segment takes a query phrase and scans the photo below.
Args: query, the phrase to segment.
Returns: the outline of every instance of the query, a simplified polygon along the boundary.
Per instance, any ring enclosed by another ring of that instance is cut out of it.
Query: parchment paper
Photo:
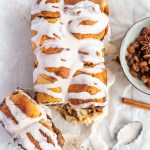
[[[52,117],[54,122],[58,128],[62,131],[66,141],[65,145],[64,150],[105,150],[113,146],[116,142],[115,136],[120,127],[127,123],[134,121],[140,121],[143,123],[144,129],[142,133],[138,139],[130,145],[124,146],[119,146],[117,150],[149,150],[150,144],[149,140],[150,138],[150,112],[143,110],[126,106],[121,103],[121,97],[126,97],[131,98],[150,103],[150,96],[144,94],[139,91],[133,87],[125,77],[119,64],[117,64],[114,60],[119,54],[119,46],[122,39],[125,33],[132,24],[141,19],[150,16],[150,0],[109,0],[110,16],[111,36],[110,41],[117,46],[117,50],[113,45],[107,44],[106,53],[107,66],[110,71],[108,78],[110,83],[109,84],[110,86],[116,77],[115,83],[109,88],[108,96],[109,102],[109,110],[108,115],[103,121],[99,118],[94,122],[92,126],[86,127],[83,125],[73,125],[68,123],[56,112],[52,112]],[[31,49],[31,45],[30,40],[31,36],[30,27],[31,26],[30,19],[30,0],[1,0],[0,3],[0,73],[0,101],[17,87],[25,88],[29,89],[33,87],[32,81],[33,65],[34,56]],[[0,150],[13,150],[17,149],[13,142],[9,136],[0,125]]]

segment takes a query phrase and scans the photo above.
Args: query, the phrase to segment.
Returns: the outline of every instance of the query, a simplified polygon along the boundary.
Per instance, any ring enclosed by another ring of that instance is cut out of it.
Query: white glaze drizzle
[[[9,98],[9,96],[5,98],[5,102],[11,113],[18,122],[18,124],[15,124],[13,120],[8,117],[2,112],[0,110],[0,119],[3,123],[5,127],[6,130],[12,135],[16,134],[22,130],[23,129],[27,127],[28,125],[38,121],[42,119],[40,118],[46,118],[46,115],[43,110],[39,108],[41,112],[41,116],[36,118],[31,118],[25,115]],[[17,88],[15,91],[19,92],[26,96],[38,107],[36,103],[25,93],[21,90],[17,90]]]
[[[83,10],[82,14],[83,13],[85,12],[86,15],[87,12],[92,13],[97,13],[101,12],[99,5],[92,2],[88,0],[83,0],[85,1],[81,1],[77,3],[74,5],[67,5],[64,7],[65,11],[66,12],[72,14],[72,15],[77,14],[78,11],[82,11]]]
[[[77,18],[73,20],[72,21],[69,25],[69,31],[72,33],[88,34],[97,34],[101,32],[101,31],[105,29],[108,24],[108,19],[106,15],[102,13],[96,15],[95,14],[93,15],[89,15],[91,16],[85,17]],[[93,25],[83,25],[79,24],[84,20],[88,20],[95,21],[97,22]]]
[[[92,99],[96,99],[100,98],[98,99],[105,97],[105,93],[106,94],[103,90],[102,92],[99,92],[94,95],[92,95],[86,92],[74,93],[69,93],[68,96],[70,99],[76,98],[77,99],[85,100]],[[99,104],[100,106],[103,104]]]
[[[103,43],[99,43],[99,45],[94,44],[90,43],[87,43],[87,44],[83,46],[78,50],[82,52],[88,53],[88,55],[82,54],[80,52],[80,55],[81,61],[86,62],[90,62],[94,64],[102,63],[104,62],[104,58],[102,52],[103,54],[102,50],[104,49]],[[98,57],[97,52],[99,52],[99,56]]]
[[[58,41],[60,37],[61,39],[63,38],[62,31],[62,24],[59,22],[54,23],[50,23],[46,20],[42,18],[37,18],[32,21],[32,25],[31,29],[35,31],[38,31],[36,35],[34,37],[33,36],[31,40],[37,45],[35,46],[39,46],[39,43],[43,35],[47,35],[48,37],[55,38],[53,39],[57,41],[57,39]],[[54,36],[56,35],[59,37]]]
[[[81,76],[77,76],[75,79],[71,77],[73,77],[74,73],[78,70],[88,73],[99,73],[104,71],[105,67],[104,63],[104,59],[102,56],[102,49],[104,48],[103,43],[95,39],[87,39],[79,40],[74,37],[70,32],[76,33],[87,34],[85,33],[97,34],[101,32],[108,24],[108,18],[105,14],[100,11],[99,5],[89,1],[83,1],[78,3],[74,5],[66,5],[64,9],[64,0],[60,0],[61,6],[60,10],[61,16],[54,25],[53,23],[54,28],[53,33],[60,34],[62,38],[56,41],[55,42],[63,48],[70,48],[70,58],[69,62],[70,74],[67,79],[63,79],[57,76],[53,73],[46,72],[42,67],[35,68],[34,73],[34,83],[40,74],[46,74],[55,77],[59,80],[51,84],[43,84],[35,85],[34,88],[35,92],[43,92],[56,98],[62,98],[61,103],[67,103],[69,97],[68,90],[70,84],[77,83],[81,84],[84,82],[80,82],[85,78],[87,78],[85,84],[96,87],[92,84],[88,82],[89,79],[98,83],[98,87],[101,91],[101,93],[98,93],[92,97],[97,98],[101,98],[106,96],[106,86],[101,81],[94,77],[88,75],[82,74],[82,78],[75,80]],[[56,55],[57,61],[53,59],[50,59],[51,55],[43,58],[43,54],[36,53],[36,52],[40,50],[35,51],[36,56],[38,55],[38,61],[40,59],[39,66],[47,66],[60,67],[60,63],[58,61],[60,57],[58,53],[52,55]],[[85,26],[79,30],[78,20],[82,21],[83,20],[88,20],[97,21],[96,25],[91,29],[92,26]],[[83,67],[83,61],[90,61],[95,64],[100,63],[92,68],[87,68]],[[37,31],[40,30],[41,36],[43,31],[44,35],[45,33],[44,28],[50,29],[50,25],[49,23],[41,28],[37,25]],[[56,87],[61,87],[61,93],[56,93],[47,89]],[[70,93],[70,96],[76,98],[81,96],[82,92],[80,93]],[[78,54],[78,52],[80,49],[89,53],[89,55]],[[84,98],[87,99],[88,97],[92,98],[88,92],[84,93]],[[48,44],[50,45],[55,41],[49,40],[43,45]],[[102,103],[92,103],[100,106],[105,105]],[[38,38],[34,38],[34,42],[38,44]],[[57,27],[61,23],[61,35],[60,32],[59,27]],[[100,56],[95,55],[97,50],[100,54]],[[68,25],[69,20],[73,22]],[[84,105],[89,106],[91,102]],[[38,24],[38,18],[36,23]],[[79,10],[81,12],[78,14]],[[82,103],[80,106],[83,106]],[[55,28],[55,24],[56,24],[56,28]],[[51,63],[55,62],[55,64]],[[49,33],[45,34],[48,35]],[[84,46],[87,45],[89,46]]]
[[[101,91],[104,90],[105,92],[106,88],[106,85],[100,80],[95,77],[93,77],[89,75],[85,74],[81,74],[73,78],[72,83],[73,84],[86,84],[86,85],[95,87],[101,90]]]
[[[69,25],[69,31],[72,33],[89,34],[97,34],[101,32],[101,31],[105,29],[108,24],[108,18],[106,14],[101,12],[101,11],[98,4],[96,4],[90,1],[83,1],[79,2],[74,5],[66,5],[65,9],[65,13],[68,13],[74,16],[71,20],[72,21]],[[83,20],[88,20],[95,21],[97,22],[93,25],[79,25]],[[81,13],[78,13],[79,12]]]
[[[104,63],[100,63],[100,64],[95,66],[91,68],[87,68],[83,67],[83,68],[79,70],[82,71],[86,73],[94,74],[102,72],[106,69]]]
[[[36,148],[32,142],[30,140],[27,135],[27,133],[30,133],[37,142],[39,142],[39,144],[42,150],[61,150],[61,148],[58,143],[57,138],[57,137],[56,133],[48,129],[41,124],[37,122],[38,123],[35,123],[30,126],[26,129],[17,135],[18,140],[17,142],[22,145],[25,149],[30,150],[36,150]],[[48,143],[46,137],[45,137],[41,134],[39,130],[41,130],[48,136],[51,138],[55,145],[55,146],[50,143]],[[52,124],[48,124],[52,126]]]
[[[42,0],[39,4],[37,4],[37,0],[32,0],[31,4],[32,2],[31,9],[31,14],[33,15],[41,12],[41,11],[56,12],[60,12],[60,3],[47,3],[46,5],[45,1],[46,3],[46,0]]]
[[[71,53],[72,52],[68,51],[65,47],[62,52],[55,54],[48,55],[43,53],[42,53],[40,49],[37,49],[35,52],[36,57],[39,63],[39,68],[42,68],[43,69],[47,67],[58,67],[62,66],[68,68],[70,68],[71,64]],[[56,45],[52,43],[50,44],[49,42],[49,47],[54,48],[62,48],[61,46],[57,45]]]

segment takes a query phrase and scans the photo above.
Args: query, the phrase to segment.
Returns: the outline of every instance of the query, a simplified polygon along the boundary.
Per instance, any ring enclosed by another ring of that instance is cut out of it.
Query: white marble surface
[[[144,129],[140,137],[134,142],[127,146],[119,146],[117,150],[149,150],[150,144],[149,140],[150,138],[150,112],[148,111],[138,109],[123,105],[121,102],[121,97],[127,97],[150,103],[150,96],[144,94],[139,91],[132,86],[128,81],[124,75],[120,66],[111,59],[119,55],[119,46],[123,36],[130,26],[137,21],[143,18],[150,16],[150,0],[109,0],[110,14],[111,36],[111,40],[118,48],[117,52],[107,50],[107,56],[108,66],[111,70],[116,76],[115,82],[109,91],[110,102],[109,103],[109,114],[107,118],[105,118],[101,124],[95,124],[90,128],[86,128],[83,126],[80,127],[72,125],[68,125],[62,118],[63,124],[55,121],[61,118],[58,114],[57,117],[53,117],[54,122],[56,123],[58,127],[62,130],[65,135],[66,141],[65,150],[81,150],[83,149],[79,146],[83,144],[87,146],[90,145],[90,150],[103,150],[115,144],[115,134],[123,124],[128,123],[134,121],[140,121],[143,123]],[[0,52],[0,92],[1,90],[0,99],[2,102],[3,98],[18,86],[25,88],[33,88],[32,79],[33,64],[34,56],[31,50],[31,45],[30,40],[31,36],[30,27],[30,0],[0,0],[0,43],[1,47]],[[10,138],[3,129],[4,128],[0,127],[0,150],[13,150],[14,145]],[[83,136],[78,137],[80,133],[84,133]],[[78,141],[85,141],[82,144]],[[86,140],[82,140],[86,138],[86,137],[90,137]],[[69,133],[72,134],[71,138]],[[86,146],[83,150],[87,149]],[[91,134],[91,128],[93,132]]]

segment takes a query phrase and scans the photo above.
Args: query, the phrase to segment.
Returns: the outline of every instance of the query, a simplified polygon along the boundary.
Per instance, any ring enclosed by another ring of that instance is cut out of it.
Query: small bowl
[[[128,68],[127,62],[125,57],[126,57],[128,53],[127,48],[129,47],[130,43],[134,41],[139,35],[141,30],[142,30],[143,27],[150,27],[150,17],[143,19],[136,23],[132,26],[131,27],[125,35],[122,42],[120,52],[120,60],[122,68],[125,74],[128,79],[133,85],[134,86],[138,89],[144,93],[149,94],[150,96],[150,89],[146,87],[146,86],[141,80],[137,78],[132,76],[129,71],[129,66]]]

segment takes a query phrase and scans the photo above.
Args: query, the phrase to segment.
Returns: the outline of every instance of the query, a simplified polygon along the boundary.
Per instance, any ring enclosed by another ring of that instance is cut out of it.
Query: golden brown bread
[[[87,103],[92,102],[96,102],[100,103],[105,102],[105,99],[103,98],[99,98],[101,99],[85,99],[87,100],[81,99],[69,99],[68,101],[73,105],[78,105]]]
[[[41,114],[40,110],[31,100],[30,98],[19,92],[15,92],[11,95],[10,96],[10,100],[12,100],[17,107],[27,116],[31,118],[35,118],[40,116]]]
[[[44,74],[40,74],[35,82],[35,84],[49,84],[57,81],[57,79],[51,76],[48,76]]]
[[[51,96],[48,95],[48,94],[40,92],[36,92],[35,94],[35,98],[37,102],[37,103],[42,104],[51,103],[49,102],[53,103],[57,102],[61,102],[61,98],[55,98]]]
[[[46,3],[56,3],[60,2],[60,0],[46,0]]]
[[[22,113],[26,115],[27,117],[32,118],[37,118],[41,116],[41,112],[40,110],[33,102],[28,96],[23,93],[19,91],[15,91],[9,96],[9,100],[7,97],[8,100],[7,101],[12,101],[15,106],[22,111]],[[4,100],[0,105],[0,111],[13,121],[14,123],[18,124],[18,120],[14,117],[17,117],[13,115],[10,109],[11,109],[9,105],[7,104],[8,102],[6,103],[6,99],[4,99]]]
[[[95,95],[97,93],[101,91],[97,88],[95,87],[94,87],[84,84],[73,84],[69,86],[68,93],[74,92],[78,93],[83,92],[87,92],[91,94],[91,95]]]
[[[60,17],[60,13],[58,12],[53,12],[41,11],[41,13],[38,13],[31,16],[31,18],[32,20],[36,18],[37,17],[51,18],[59,18]]]
[[[16,134],[25,128],[30,124],[41,119],[42,118],[46,117],[41,109],[33,99],[22,90],[18,88],[14,90],[14,92],[5,98],[0,105],[0,120],[2,124],[7,131],[10,135],[14,135]]]
[[[29,133],[26,133],[29,139],[36,148],[36,149],[41,150],[42,150],[38,141],[35,140],[33,136]]]
[[[49,71],[47,72],[52,72],[56,74],[58,76],[64,79],[68,78],[70,71],[70,69],[65,67],[53,68],[55,67],[46,67],[45,70]]]
[[[51,48],[51,47],[46,49],[44,46],[43,48],[41,48],[42,53],[44,53],[48,55],[50,55],[62,52],[63,50],[63,48]]]

